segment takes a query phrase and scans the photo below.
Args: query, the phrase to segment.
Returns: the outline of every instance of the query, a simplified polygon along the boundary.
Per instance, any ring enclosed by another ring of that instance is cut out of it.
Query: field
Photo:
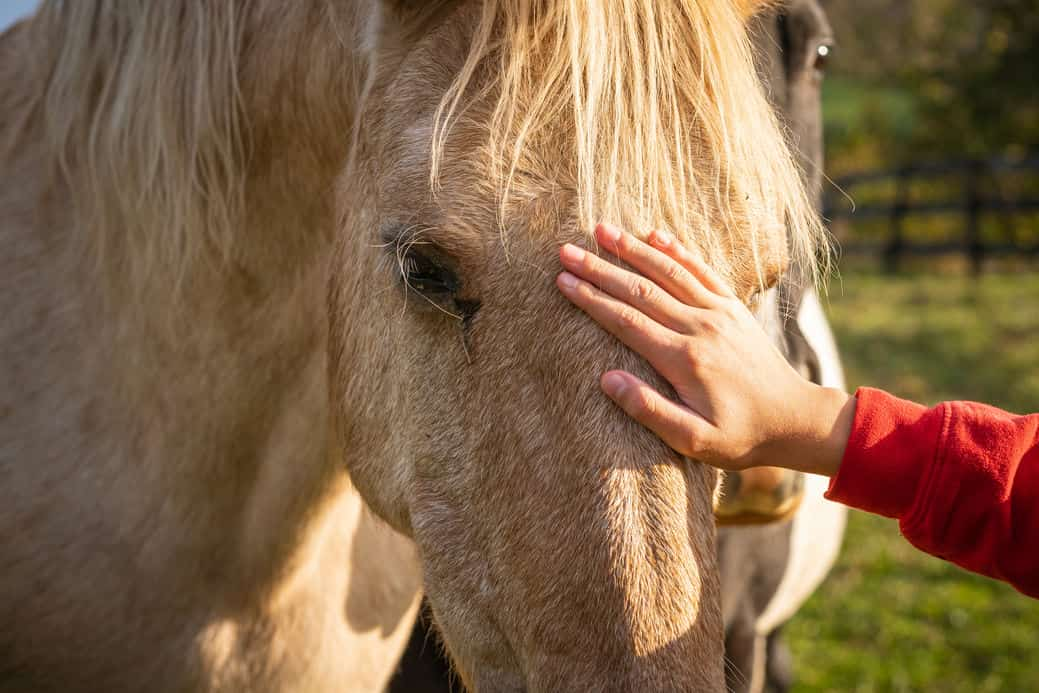
[[[937,691],[942,693],[1006,691],[1039,691],[1039,601],[1027,599],[1009,587],[966,572],[917,552],[900,537],[895,522],[855,512],[851,517],[842,555],[830,578],[787,628],[788,637],[797,665],[797,691]],[[831,283],[828,306],[851,386],[872,385],[928,404],[947,399],[977,399],[1020,413],[1039,411],[1039,273],[992,274],[975,281],[956,273],[890,276],[849,271]],[[1039,547],[1021,547],[1026,551],[1039,551]]]

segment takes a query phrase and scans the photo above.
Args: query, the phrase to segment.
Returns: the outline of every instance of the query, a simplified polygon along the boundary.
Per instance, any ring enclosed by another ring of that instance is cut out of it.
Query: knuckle
[[[679,284],[686,283],[687,277],[686,271],[679,265],[673,262],[669,262],[665,266],[663,270],[664,277],[674,283]]]
[[[654,402],[643,389],[639,389],[632,395],[631,406],[633,413],[637,413],[644,418],[652,418],[656,413],[656,406]]]
[[[713,383],[717,383],[719,379],[724,373],[723,369],[719,367],[718,360],[712,357],[708,357],[701,360],[695,367],[695,376],[703,382]]]
[[[656,293],[652,285],[647,281],[640,279],[635,279],[629,284],[628,292],[630,296],[634,301],[645,302],[651,302],[655,298]]]
[[[702,348],[697,353],[696,359],[692,364],[693,369],[699,374],[702,375],[713,370],[715,363],[715,358],[711,350],[706,348]]]
[[[720,326],[718,318],[712,314],[706,314],[700,318],[698,325],[699,332],[706,335],[716,335],[720,330]]]
[[[636,310],[629,307],[625,307],[618,311],[616,318],[617,325],[623,330],[630,331],[638,330],[642,325],[642,318],[640,313]]]
[[[696,431],[688,431],[684,437],[684,443],[687,449],[682,452],[690,457],[697,458],[702,456],[708,451],[701,437]]]
[[[693,368],[699,363],[700,357],[700,352],[694,342],[687,339],[682,339],[676,346],[678,352],[678,356],[686,367]]]

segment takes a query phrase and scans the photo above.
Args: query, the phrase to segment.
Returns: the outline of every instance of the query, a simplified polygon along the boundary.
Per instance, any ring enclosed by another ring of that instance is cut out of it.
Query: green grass
[[[841,557],[830,577],[787,628],[797,667],[797,691],[925,691],[985,693],[991,691],[1039,691],[1039,601],[1029,599],[1005,585],[969,573],[918,552],[900,537],[896,523],[853,511]],[[906,275],[893,277],[851,272],[831,285],[828,308],[848,375],[849,386],[872,385],[927,404],[953,398],[980,400],[1017,412],[1039,411],[1039,273],[992,274],[975,281],[959,275]]]
[[[839,76],[830,76],[823,83],[822,96],[825,132],[843,135],[854,132],[868,134],[868,127],[880,119],[895,133],[908,137],[916,125],[917,95],[909,91],[888,85],[872,84]]]

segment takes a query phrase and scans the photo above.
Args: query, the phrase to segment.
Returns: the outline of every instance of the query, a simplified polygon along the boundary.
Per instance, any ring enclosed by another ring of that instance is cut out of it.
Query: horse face
[[[599,392],[598,377],[608,367],[624,367],[655,383],[648,368],[564,300],[554,288],[558,245],[565,240],[588,243],[574,220],[574,195],[533,174],[501,219],[477,124],[486,114],[473,107],[449,137],[439,191],[430,193],[428,152],[433,111],[455,67],[442,50],[450,41],[432,40],[402,63],[393,86],[376,101],[378,131],[366,133],[368,184],[361,195],[351,195],[331,273],[331,379],[339,445],[351,477],[373,510],[420,545],[427,594],[452,657],[468,685],[496,690],[632,688],[658,689],[678,682],[699,690],[721,687],[722,637],[718,603],[700,597],[717,593],[710,497],[716,480],[713,472],[685,461],[623,415]]]
[[[572,165],[576,135],[563,116],[534,133],[510,175],[510,194],[502,201],[500,162],[487,144],[496,86],[493,70],[474,71],[470,94],[443,143],[438,185],[430,187],[431,151],[437,108],[463,66],[478,13],[464,4],[412,44],[398,40],[401,57],[382,66],[368,101],[355,170],[341,182],[339,239],[330,270],[330,370],[333,414],[341,454],[358,489],[375,513],[418,542],[427,593],[453,659],[467,684],[494,689],[722,689],[722,632],[711,504],[715,472],[681,458],[618,411],[599,391],[598,377],[607,368],[624,368],[666,389],[654,372],[556,294],[557,247],[566,240],[589,245]],[[727,240],[731,254],[785,260],[785,238],[778,230],[740,244]],[[732,279],[748,288],[762,279],[746,262],[734,257]],[[769,205],[768,199],[724,193],[726,209]]]
[[[510,240],[503,245],[490,200],[480,201],[481,175],[459,170],[447,177],[435,205],[421,195],[421,171],[409,186],[406,158],[381,177],[382,194],[392,197],[391,212],[367,229],[367,249],[357,242],[338,254],[332,297],[332,377],[342,454],[357,487],[375,512],[418,542],[427,594],[454,661],[468,686],[493,690],[600,689],[612,680],[631,690],[658,689],[673,680],[697,690],[715,689],[722,659],[720,615],[701,595],[717,593],[710,500],[715,474],[680,458],[625,417],[599,392],[598,376],[609,367],[622,367],[654,382],[654,374],[559,296],[553,282],[557,242],[583,237],[567,222],[557,237],[558,219],[568,214],[567,197],[537,202],[526,217],[508,220]]]

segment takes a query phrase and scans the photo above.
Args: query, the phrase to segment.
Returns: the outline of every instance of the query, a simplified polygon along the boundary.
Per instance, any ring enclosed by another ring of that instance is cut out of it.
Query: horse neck
[[[174,414],[160,444],[164,452],[185,445],[195,449],[176,452],[196,477],[184,487],[187,503],[197,503],[197,478],[206,479],[214,516],[203,521],[238,527],[234,541],[245,571],[256,572],[256,564],[284,572],[276,553],[301,542],[317,528],[318,508],[345,490],[344,474],[327,451],[326,325],[326,260],[335,228],[335,181],[348,157],[360,69],[367,57],[357,54],[364,16],[352,6],[345,17],[329,18],[329,3],[256,3],[245,28],[241,73],[247,158],[242,216],[235,225],[231,260],[214,263],[187,277],[171,323],[156,322],[152,312],[124,311],[135,327],[127,332],[138,349],[168,365],[162,387],[171,412],[177,412],[173,401],[192,404],[182,415]],[[133,383],[138,399],[152,401],[157,393]],[[229,510],[238,516],[227,523]],[[201,423],[207,435],[197,435]]]
[[[207,257],[179,269],[152,262],[148,276],[125,269],[143,260],[129,242],[118,248],[119,236],[97,263],[84,262],[68,186],[52,175],[53,165],[39,156],[44,135],[39,125],[30,125],[32,136],[4,156],[22,176],[31,166],[35,180],[23,189],[37,188],[43,209],[36,222],[16,231],[29,243],[35,234],[66,250],[68,272],[49,272],[37,280],[42,309],[61,312],[45,327],[75,355],[78,378],[61,381],[95,415],[102,413],[106,426],[81,433],[80,459],[106,458],[103,471],[133,490],[133,498],[111,499],[113,512],[148,514],[163,506],[170,544],[193,542],[197,551],[241,558],[227,561],[255,581],[276,582],[315,525],[316,512],[346,487],[327,450],[325,260],[334,228],[333,181],[346,160],[352,120],[357,41],[341,34],[363,29],[351,19],[332,27],[323,3],[252,3],[243,29],[239,79],[245,128],[244,203],[230,230],[233,243],[228,257]],[[33,89],[28,83],[8,89],[7,101],[19,101],[13,92]],[[218,235],[219,229],[195,229],[200,240]],[[74,165],[67,175],[92,175]],[[150,228],[158,236],[168,230]]]

